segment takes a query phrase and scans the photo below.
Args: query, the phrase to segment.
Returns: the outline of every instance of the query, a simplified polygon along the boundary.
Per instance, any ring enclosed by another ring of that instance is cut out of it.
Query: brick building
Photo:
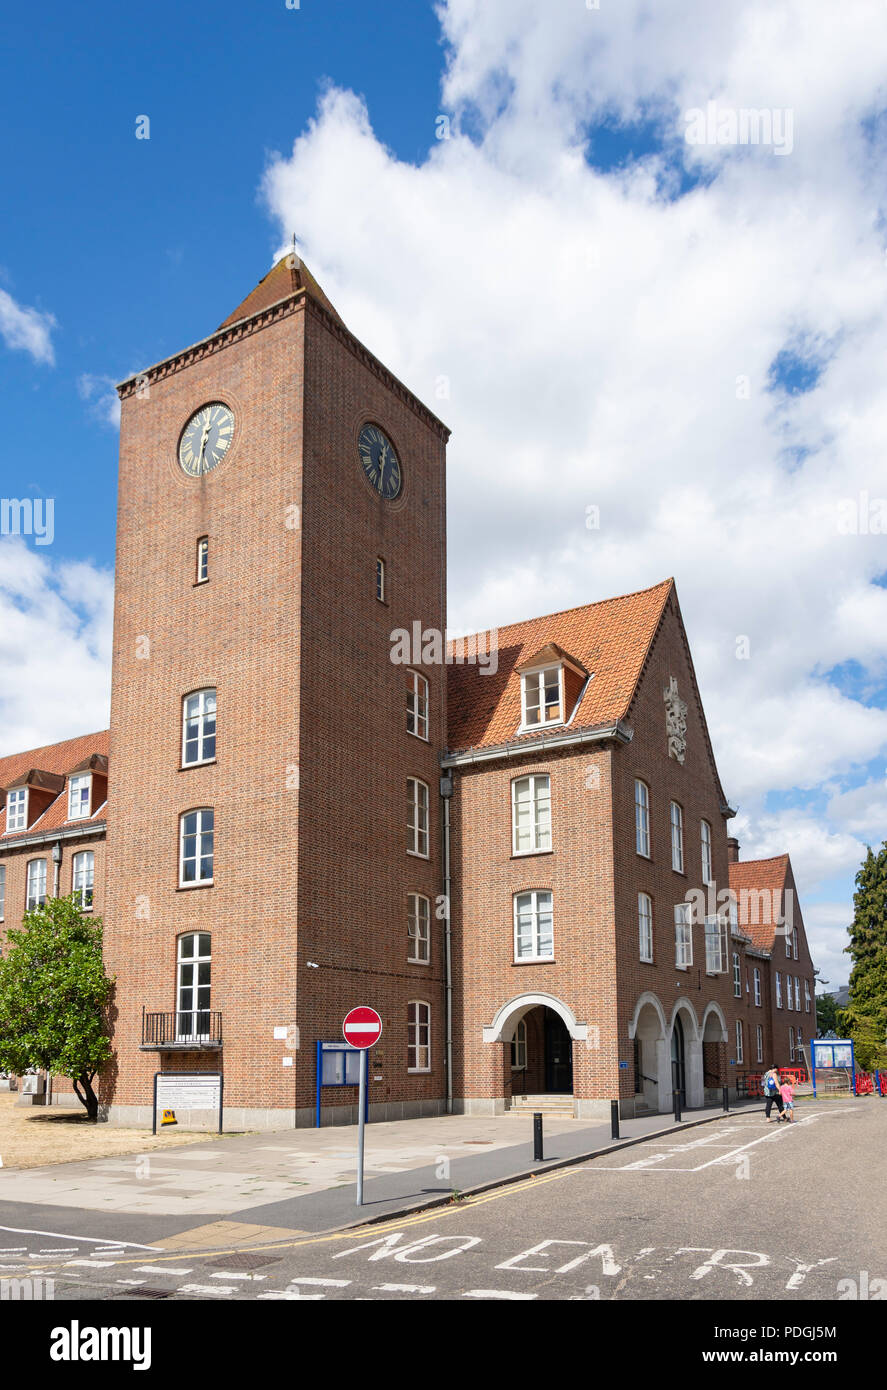
[[[624,1113],[670,1108],[673,1085],[692,1106],[749,1067],[738,1029],[764,1028],[764,1052],[786,1062],[789,1038],[771,981],[779,921],[751,924],[722,900],[733,875],[763,868],[729,861],[728,818],[673,582],[446,645],[445,426],[352,336],[304,264],[285,258],[209,337],[123,384],[109,769],[107,733],[0,761],[7,817],[0,843],[12,920],[24,908],[24,861],[59,842],[64,858],[52,891],[69,892],[65,858],[86,828],[64,819],[88,772],[96,903],[104,915],[107,970],[115,976],[113,1063],[102,1080],[101,1102],[116,1123],[146,1123],[155,1071],[224,1073],[227,1127],[314,1124],[319,1042],[340,1040],[342,1017],[357,1002],[376,1006],[386,1027],[370,1071],[371,1116],[392,1119],[453,1109],[498,1112],[529,1093],[572,1097],[577,1116],[601,1113],[619,1095]],[[350,1072],[320,1094],[326,1120],[353,1120],[356,1094]],[[765,975],[767,1007],[734,992],[735,969]],[[814,991],[799,912],[791,976]],[[105,862],[99,796],[110,774]],[[794,888],[785,858],[777,900]],[[31,818],[19,828],[23,786]]]

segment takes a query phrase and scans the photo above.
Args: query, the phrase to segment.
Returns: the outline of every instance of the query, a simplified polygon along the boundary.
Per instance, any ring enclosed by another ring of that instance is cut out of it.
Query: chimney
[[[740,846],[738,840],[734,837],[728,837],[727,841],[728,863],[732,864],[739,862],[739,854]]]

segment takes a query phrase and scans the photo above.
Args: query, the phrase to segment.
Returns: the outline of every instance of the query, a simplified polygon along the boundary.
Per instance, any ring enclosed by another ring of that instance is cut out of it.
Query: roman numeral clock
[[[181,468],[189,476],[198,477],[208,472],[222,462],[230,447],[234,436],[234,416],[229,407],[220,402],[210,402],[195,412],[184,427],[180,438],[178,455]]]
[[[358,440],[359,457],[364,474],[371,487],[386,501],[392,502],[400,495],[403,483],[401,464],[394,446],[381,429],[374,424],[366,424],[361,429]]]

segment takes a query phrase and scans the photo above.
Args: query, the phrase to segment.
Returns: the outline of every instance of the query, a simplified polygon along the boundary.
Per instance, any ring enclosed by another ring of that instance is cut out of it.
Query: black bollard
[[[722,1090],[723,1100],[723,1108],[724,1112],[729,1112],[729,1088],[725,1085]]]
[[[620,1139],[619,1122],[619,1103],[615,1100],[611,1102],[611,1138],[616,1139]]]
[[[674,1090],[673,1093],[674,1117],[675,1122],[681,1122],[682,1118],[681,1107],[681,1094],[679,1090]]]
[[[543,1114],[537,1111],[534,1115],[534,1161],[540,1162],[544,1161],[543,1146]]]

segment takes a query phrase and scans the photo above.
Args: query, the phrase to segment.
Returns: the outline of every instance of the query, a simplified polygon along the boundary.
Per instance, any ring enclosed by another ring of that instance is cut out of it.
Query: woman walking
[[[779,1113],[776,1119],[776,1123],[783,1118],[783,1101],[780,1091],[780,1081],[778,1069],[775,1065],[770,1067],[763,1077],[762,1086],[766,1102],[765,1115],[768,1122],[773,1122],[771,1115],[771,1109],[775,1102]]]

